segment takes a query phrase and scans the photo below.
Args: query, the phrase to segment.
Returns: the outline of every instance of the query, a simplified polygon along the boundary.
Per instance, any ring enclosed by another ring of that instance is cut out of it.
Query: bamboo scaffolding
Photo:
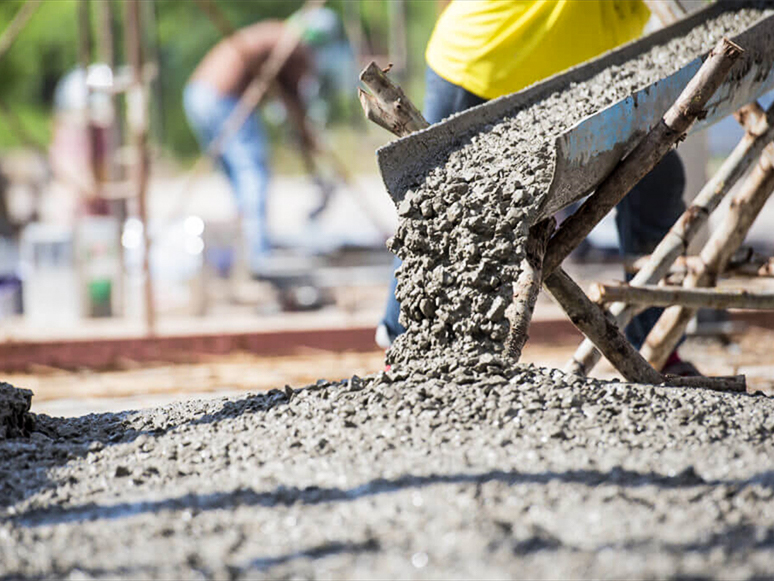
[[[689,273],[683,283],[683,288],[704,287],[713,285],[719,274],[744,240],[756,217],[774,190],[774,167],[765,151],[750,175],[743,183],[740,192],[734,197],[723,221],[699,254],[702,264],[698,271]],[[678,306],[667,308],[648,336],[641,350],[642,355],[655,366],[662,366],[679,341],[688,323],[695,314],[695,309]]]
[[[691,205],[675,223],[631,281],[631,285],[638,286],[656,283],[666,276],[675,260],[686,251],[690,243],[707,222],[711,214],[739,180],[759,158],[763,151],[767,151],[774,137],[774,104],[764,113],[757,104],[744,107],[742,116],[747,132],[716,173],[701,190]],[[579,375],[587,375],[600,359],[600,353],[589,340],[585,340],[576,351],[564,370]],[[626,326],[636,314],[634,308],[627,308],[626,303],[613,303],[608,310],[622,328]]]
[[[643,139],[628,156],[624,158],[575,213],[566,219],[549,242],[544,262],[544,275],[550,275],[619,201],[644,177],[649,173],[675,144],[682,139],[696,120],[704,115],[704,107],[725,78],[736,60],[741,56],[743,49],[723,37],[715,46],[699,70],[661,120]]]
[[[736,308],[741,309],[766,310],[774,309],[774,293],[744,291],[720,291],[716,289],[668,287],[649,285],[640,286],[622,285],[610,285],[595,283],[590,289],[589,298],[596,303],[608,303],[618,301],[625,302],[629,304],[665,307],[676,305],[693,309],[705,308],[718,309]]]

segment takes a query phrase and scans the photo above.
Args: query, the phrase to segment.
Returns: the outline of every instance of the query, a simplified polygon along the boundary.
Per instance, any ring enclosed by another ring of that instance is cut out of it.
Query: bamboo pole
[[[148,148],[148,102],[147,89],[143,80],[143,58],[141,18],[139,0],[127,0],[125,19],[126,54],[132,69],[132,86],[128,94],[128,124],[136,152],[135,179],[139,218],[143,226],[143,252],[142,265],[146,331],[150,337],[156,333],[156,313],[153,295],[153,283],[150,263],[151,239],[149,235],[149,220],[147,194],[150,160]]]
[[[710,215],[740,179],[759,158],[762,152],[772,152],[774,136],[774,104],[765,112],[755,103],[741,109],[741,119],[747,132],[716,173],[701,190],[691,205],[675,223],[631,281],[630,285],[639,286],[656,283],[666,275],[676,259],[687,250],[689,244],[707,222]],[[579,375],[587,375],[600,359],[600,354],[589,340],[584,340],[564,370]],[[613,303],[608,310],[623,329],[636,313],[624,303]]]
[[[744,240],[752,224],[774,189],[774,167],[766,154],[761,157],[750,175],[743,183],[740,192],[733,198],[723,221],[699,254],[702,264],[696,272],[690,272],[683,283],[683,288],[704,287],[712,285],[731,257]],[[656,366],[662,365],[679,341],[687,324],[695,314],[695,309],[677,306],[666,309],[657,323],[648,336],[641,350],[643,356]]]
[[[631,304],[664,307],[676,305],[693,309],[705,308],[718,309],[726,309],[731,308],[742,309],[765,310],[774,309],[774,293],[767,292],[735,291],[722,291],[715,289],[699,288],[664,287],[652,285],[637,286],[625,285],[610,285],[595,283],[591,288],[588,298],[597,303],[607,303],[619,301]]]
[[[642,140],[628,156],[624,158],[577,211],[563,222],[549,243],[544,263],[544,275],[550,275],[604,217],[641,179],[647,175],[676,143],[683,138],[695,121],[705,115],[704,107],[723,81],[734,63],[741,55],[744,50],[724,37],[715,46],[699,70],[661,120]]]
[[[0,35],[0,61],[4,57],[28,22],[31,17],[42,4],[42,0],[26,0],[15,15],[13,19],[3,31]]]

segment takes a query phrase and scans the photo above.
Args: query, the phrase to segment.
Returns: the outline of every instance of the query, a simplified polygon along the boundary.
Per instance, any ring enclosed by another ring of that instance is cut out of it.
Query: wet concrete
[[[9,438],[28,436],[33,426],[33,420],[29,413],[31,405],[32,391],[23,389],[18,389],[7,383],[0,382],[0,441]]]
[[[143,411],[59,419],[39,416],[33,437],[0,442],[0,574],[15,578],[374,578],[397,577],[446,578],[692,577],[743,578],[768,575],[774,564],[774,469],[771,463],[774,404],[769,398],[585,380],[530,366],[504,371],[494,359],[473,370],[428,375],[397,370],[371,377],[219,400],[196,401]]]

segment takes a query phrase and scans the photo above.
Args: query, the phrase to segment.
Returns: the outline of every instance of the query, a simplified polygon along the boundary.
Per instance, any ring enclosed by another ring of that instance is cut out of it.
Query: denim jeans
[[[682,163],[676,151],[670,151],[660,163],[628,193],[616,208],[616,223],[619,235],[620,253],[625,256],[639,255],[650,253],[685,209],[682,196],[685,185],[685,176]],[[436,123],[452,114],[480,104],[485,100],[442,78],[428,67],[426,71],[426,88],[424,114],[430,124]],[[639,314],[626,328],[627,337],[638,350],[663,311],[659,308],[651,308]],[[391,340],[406,331],[398,321],[400,306],[395,294],[397,281],[393,274],[382,323],[386,327]],[[394,265],[397,270],[401,262],[396,256]]]
[[[266,215],[266,201],[269,178],[268,157],[268,143],[265,130],[258,116],[253,114],[225,144],[218,160],[227,176],[235,194],[241,222],[242,232],[246,245],[251,266],[253,271],[270,249]],[[237,105],[238,97],[219,95],[215,89],[200,81],[191,81],[184,89],[183,102],[186,115],[202,150],[206,149],[220,133],[225,123]]]

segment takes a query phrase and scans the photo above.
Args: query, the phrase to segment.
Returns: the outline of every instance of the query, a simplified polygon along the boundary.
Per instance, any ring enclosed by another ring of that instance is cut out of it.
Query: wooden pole
[[[11,47],[17,38],[19,34],[24,28],[31,17],[42,4],[42,0],[26,0],[15,15],[13,19],[3,31],[0,35],[0,61],[4,56]]]
[[[360,74],[360,79],[374,94],[368,93],[358,87],[358,96],[367,118],[373,122],[400,137],[404,136],[425,128],[429,125],[420,112],[406,96],[400,87],[392,83],[385,73],[390,69],[383,70],[372,61]]]
[[[149,176],[150,160],[148,148],[148,102],[147,89],[143,80],[143,72],[144,56],[142,46],[142,35],[140,5],[140,0],[126,0],[125,30],[126,52],[132,71],[132,86],[127,94],[128,126],[131,133],[136,154],[136,162],[134,170],[139,217],[143,227],[143,252],[142,265],[146,331],[150,337],[156,333],[156,314],[153,296],[153,283],[150,265],[151,239],[149,235],[149,222],[147,192]]]
[[[82,123],[86,138],[86,160],[88,164],[88,177],[87,181],[89,185],[86,197],[87,213],[100,213],[101,208],[98,201],[99,191],[97,168],[96,128],[92,122],[91,102],[92,90],[87,81],[89,67],[93,59],[93,47],[90,17],[90,0],[79,0],[77,7],[78,35],[78,55],[79,65],[82,72],[82,89],[85,96],[85,100],[82,115]]]
[[[665,376],[665,385],[672,387],[702,388],[714,391],[727,392],[744,393],[747,391],[745,375],[726,376],[714,377],[683,377],[671,375]]]
[[[696,272],[689,273],[682,285],[686,288],[711,286],[736,250],[742,243],[759,212],[774,190],[774,167],[766,154],[761,157],[750,175],[743,183],[740,192],[733,198],[723,221],[712,235],[700,254],[702,265]],[[686,325],[695,314],[695,309],[677,306],[666,309],[657,323],[648,336],[641,350],[642,355],[655,366],[662,366],[683,335]]]
[[[574,325],[598,347],[627,381],[657,385],[664,381],[663,376],[644,359],[622,334],[616,325],[599,306],[592,302],[563,269],[557,268],[544,282],[545,287],[564,310]]]
[[[588,298],[597,303],[607,303],[619,301],[631,304],[661,307],[666,307],[677,305],[694,309],[704,308],[719,309],[735,308],[740,309],[767,310],[774,309],[774,293],[754,292],[742,290],[738,291],[721,291],[716,289],[698,288],[665,287],[652,285],[637,286],[625,285],[610,285],[595,283],[591,288]]]
[[[756,103],[741,109],[739,115],[747,132],[716,173],[708,182],[654,250],[646,263],[642,265],[630,284],[636,286],[655,284],[665,276],[676,259],[687,250],[689,244],[707,222],[710,215],[739,180],[759,158],[762,152],[771,150],[774,137],[774,104],[765,113]],[[600,359],[600,354],[589,340],[584,340],[564,370],[579,375],[587,375]],[[613,303],[608,310],[622,328],[630,322],[636,312],[624,303]]]
[[[619,201],[644,177],[649,173],[675,144],[683,138],[695,121],[705,115],[704,107],[723,81],[734,63],[744,50],[725,38],[717,44],[701,67],[663,118],[597,188],[594,194],[587,199],[576,212],[564,221],[550,241],[544,261],[544,276],[550,275]]]
[[[746,381],[743,375],[728,377],[692,377],[688,378],[671,375],[662,375],[639,354],[620,332],[614,321],[597,305],[590,300],[570,277],[560,268],[550,275],[544,283],[547,289],[565,310],[575,326],[598,345],[608,359],[627,381],[659,385],[704,388],[713,390],[742,392],[746,391]]]
[[[523,347],[528,339],[528,331],[541,286],[542,276],[542,261],[548,240],[555,228],[556,224],[554,217],[538,223],[531,228],[525,247],[526,255],[521,264],[521,272],[514,285],[514,291],[512,303],[506,314],[510,323],[510,330],[506,345],[506,349],[510,357],[518,362],[521,356]]]

